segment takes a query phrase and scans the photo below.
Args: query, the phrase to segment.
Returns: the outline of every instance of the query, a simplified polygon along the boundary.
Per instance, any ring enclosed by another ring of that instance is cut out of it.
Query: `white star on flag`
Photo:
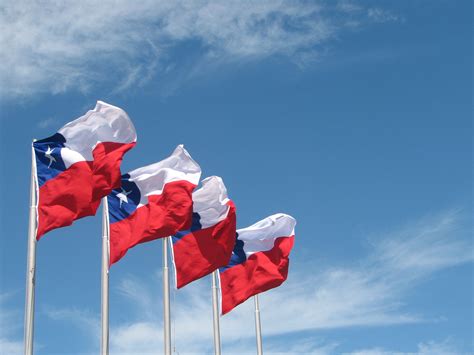
[[[121,209],[122,205],[123,202],[128,203],[128,199],[127,196],[132,192],[131,190],[127,192],[127,191],[122,188],[121,187],[122,192],[118,193],[117,196],[120,200],[120,207]]]
[[[51,166],[53,161],[56,162],[56,160],[51,154],[54,150],[56,148],[51,149],[48,145],[48,148],[46,152],[45,153],[45,157],[49,159],[50,161],[48,167],[49,169]]]

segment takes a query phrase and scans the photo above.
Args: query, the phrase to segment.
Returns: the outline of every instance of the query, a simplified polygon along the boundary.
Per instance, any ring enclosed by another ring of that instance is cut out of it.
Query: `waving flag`
[[[204,276],[229,263],[235,241],[236,223],[235,205],[228,198],[225,186],[221,178],[213,176],[202,180],[202,187],[192,194],[193,204],[193,214],[191,227],[172,236],[172,253],[175,269],[177,289],[187,284]]]
[[[141,243],[176,234],[178,231],[190,228],[192,220],[192,193],[199,181],[201,173],[200,167],[191,157],[181,144],[174,151],[171,156],[157,163],[134,170],[122,176],[122,184],[120,188],[116,189],[108,196],[110,228],[110,265],[121,259],[126,253],[129,248]]]
[[[287,278],[289,262],[289,254],[294,244],[294,229],[296,222],[294,218],[285,214],[275,214],[264,219],[247,228],[237,230],[234,248],[231,259],[227,266],[219,269],[221,289],[222,315],[227,313],[250,297],[281,285]]]
[[[33,142],[35,155],[38,196],[38,220],[37,239],[52,229],[70,225],[76,219],[95,214],[101,198],[108,195],[112,190],[120,185],[120,165],[124,154],[135,145],[136,139],[135,129],[127,114],[120,108],[98,101],[95,108],[89,111],[83,116],[67,124],[51,137]]]

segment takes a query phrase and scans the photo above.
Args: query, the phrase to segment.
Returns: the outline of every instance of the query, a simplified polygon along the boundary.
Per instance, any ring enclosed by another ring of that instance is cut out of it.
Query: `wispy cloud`
[[[23,350],[23,343],[19,341],[12,341],[4,338],[0,338],[0,350],[5,354],[13,355],[18,354],[22,354]]]
[[[262,317],[267,346],[270,353],[287,352],[297,352],[295,345],[309,353],[330,353],[338,347],[337,343],[326,344],[319,339],[308,339],[294,344],[277,342],[282,334],[319,329],[332,329],[344,327],[377,326],[433,321],[424,318],[423,314],[413,314],[404,310],[403,305],[407,303],[409,293],[423,280],[440,270],[470,262],[474,259],[469,237],[469,232],[458,212],[449,212],[418,221],[392,232],[368,238],[373,241],[371,252],[352,266],[339,267],[335,266],[317,271],[309,275],[292,269],[288,282],[277,289],[266,293],[261,297]],[[162,325],[155,301],[158,290],[151,290],[145,281],[134,278],[126,278],[119,284],[118,293],[137,304],[142,303],[143,307],[138,308],[136,316],[127,323],[114,324],[111,329],[111,348],[118,354],[151,353],[162,347]],[[179,353],[201,353],[212,352],[212,319],[209,280],[205,279],[188,286],[173,295],[173,327]],[[246,302],[221,319],[221,329],[223,345],[227,353],[245,353],[254,351],[253,311],[251,302]],[[443,345],[448,349],[449,343],[428,343],[419,343],[417,353],[424,354],[436,346],[441,349]],[[371,353],[383,350],[375,348],[360,351]],[[77,317],[71,313],[71,320],[77,321]],[[279,312],[271,312],[276,306]]]
[[[133,276],[130,276],[120,281],[116,289],[117,293],[126,299],[137,308],[137,310],[141,317],[147,320],[156,319],[157,315],[156,310],[156,297],[153,296],[157,293],[157,290],[151,287],[150,284],[155,286],[160,284],[161,276],[157,273],[152,273],[152,282],[145,283],[140,279]]]
[[[18,310],[8,307],[8,301],[18,294],[16,292],[4,292],[0,294],[0,353],[9,354],[13,355],[22,353],[23,349],[23,342],[17,338],[18,331],[22,324],[21,318],[21,314]]]
[[[59,121],[52,117],[48,117],[48,118],[41,120],[38,122],[37,126],[42,129],[51,127],[57,124],[58,122]]]
[[[185,61],[178,46],[193,43],[195,50],[186,50],[186,56],[198,62],[230,62],[259,59],[275,55],[286,57],[296,62],[308,62],[308,58],[315,56],[320,52],[321,46],[349,27],[350,22],[365,23],[395,20],[394,14],[382,9],[369,9],[346,1],[336,6],[321,2],[288,1],[229,1],[224,3],[214,0],[193,2],[183,1],[96,1],[88,0],[77,2],[59,3],[55,1],[29,2],[6,0],[0,6],[0,45],[3,49],[0,54],[2,65],[0,73],[2,95],[8,97],[29,96],[40,93],[59,93],[71,90],[87,91],[94,86],[106,84],[114,91],[126,90],[135,85],[141,85],[170,66]]]
[[[100,346],[101,325],[99,316],[88,309],[70,308],[59,309],[52,307],[43,307],[41,312],[52,320],[62,323],[70,323],[78,330],[83,333],[88,340],[83,349],[76,349],[74,350],[70,349],[71,353],[92,354],[97,353]],[[34,347],[38,347],[36,343]],[[47,345],[43,348],[47,349]]]
[[[45,309],[44,312],[48,317],[54,320],[74,319],[76,323],[84,326],[83,328],[88,330],[92,334],[100,334],[100,324],[95,314],[89,311],[81,309],[76,308],[68,309],[57,309],[51,308],[49,309]]]
[[[376,22],[382,23],[387,22],[393,22],[402,20],[402,18],[398,15],[390,11],[385,10],[380,8],[369,8],[367,11],[368,17]]]
[[[469,238],[469,232],[461,221],[458,212],[449,212],[433,217],[427,218],[385,235],[372,236],[372,252],[355,266],[342,268],[335,267],[324,270],[312,276],[293,275],[293,279],[278,292],[270,293],[263,298],[264,304],[286,304],[277,314],[287,320],[284,325],[277,321],[277,315],[268,314],[265,322],[269,324],[269,332],[273,334],[284,332],[288,328],[294,331],[301,330],[355,326],[384,325],[424,321],[423,315],[405,313],[401,305],[409,291],[413,289],[424,278],[440,270],[472,261],[474,257]]]
[[[417,349],[408,353],[390,350],[379,348],[361,349],[347,354],[354,355],[392,355],[396,354],[401,355],[405,354],[418,355],[457,355],[461,354],[457,347],[456,347],[449,338],[445,340],[440,342],[436,341],[432,341],[422,342],[417,345]]]

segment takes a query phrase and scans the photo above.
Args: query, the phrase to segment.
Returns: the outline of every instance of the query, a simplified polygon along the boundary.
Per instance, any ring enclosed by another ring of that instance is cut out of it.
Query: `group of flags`
[[[135,146],[137,137],[134,125],[125,111],[99,100],[94,109],[64,126],[51,137],[33,142],[37,203],[37,240],[53,229],[70,225],[78,218],[95,215],[103,197],[107,198],[109,223],[109,267],[121,260],[129,249],[139,244],[161,238],[169,237],[176,278],[176,287],[180,288],[200,278],[218,270],[221,292],[221,311],[224,315],[252,296],[278,286],[287,279],[289,257],[294,241],[295,219],[288,215],[279,213],[268,217],[247,228],[236,229],[236,209],[221,178],[215,175],[201,180],[201,168],[182,145],[177,146],[170,156],[156,163],[142,167],[121,175],[120,166],[125,153]]]

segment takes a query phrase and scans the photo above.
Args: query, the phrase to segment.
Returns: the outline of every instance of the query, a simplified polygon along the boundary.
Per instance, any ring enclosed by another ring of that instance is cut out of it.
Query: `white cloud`
[[[19,341],[12,341],[0,337],[0,351],[4,354],[13,355],[18,354],[22,354],[23,352],[23,343]]]
[[[337,3],[337,8],[342,11],[348,13],[355,13],[359,12],[364,11],[364,8],[361,6],[352,1],[346,0],[342,0]]]
[[[130,275],[128,278],[121,280],[117,288],[118,293],[129,300],[131,304],[133,304],[139,307],[140,314],[142,314],[146,319],[153,318],[153,316],[157,316],[153,313],[155,301],[152,296],[153,292],[143,281],[136,278]],[[158,284],[158,279],[154,277],[153,284]]]
[[[460,353],[450,339],[447,339],[441,342],[431,341],[425,342],[418,344],[418,350],[417,354],[424,355],[452,355]]]
[[[410,292],[423,280],[434,275],[437,271],[472,261],[473,255],[468,231],[456,212],[449,212],[435,217],[427,218],[393,232],[377,237],[377,241],[372,243],[372,251],[355,265],[322,269],[316,265],[311,266],[310,274],[291,269],[289,280],[279,288],[266,293],[260,296],[265,347],[271,353],[286,352],[293,353],[303,351],[310,353],[333,353],[339,344],[325,344],[319,339],[310,339],[293,344],[279,342],[280,337],[285,334],[318,329],[332,329],[344,327],[382,326],[430,321],[421,314],[414,314],[404,311],[402,304],[406,303]],[[118,293],[130,300],[130,304],[139,305],[135,318],[126,323],[113,324],[111,328],[111,348],[116,354],[153,353],[162,348],[162,326],[159,302],[160,297],[155,275],[152,283],[130,277],[125,279],[119,284]],[[206,278],[172,293],[173,338],[180,340],[176,343],[178,353],[212,353],[212,313],[210,297],[210,281]],[[224,353],[254,353],[253,304],[249,300],[221,319],[221,330]],[[436,353],[433,349],[449,349],[450,343],[419,343],[417,354]],[[384,353],[383,349],[374,348],[361,351],[368,353]],[[83,318],[71,313],[71,320],[82,322]],[[271,311],[278,308],[278,312]]]
[[[348,27],[348,9],[355,9],[360,7],[347,3],[337,6],[315,2],[295,1],[228,1],[224,3],[216,0],[194,1],[160,1],[146,0],[137,2],[108,0],[99,2],[90,0],[63,3],[55,1],[30,2],[7,0],[0,5],[0,41],[2,66],[0,70],[1,94],[6,97],[26,97],[40,93],[60,93],[70,90],[86,91],[95,86],[104,85],[118,91],[141,85],[170,66],[188,59],[176,54],[176,48],[191,41],[196,44],[198,54],[186,50],[186,55],[192,57],[192,62],[233,62],[243,60],[253,60],[275,55],[285,56],[296,62],[305,62],[319,51],[318,46],[333,38],[342,30]],[[381,22],[390,17],[383,9],[371,9],[350,14],[352,22],[356,16],[358,24],[372,21]]]
[[[55,118],[51,117],[44,119],[38,122],[37,126],[42,129],[50,127],[56,125],[58,122]]]
[[[95,335],[100,333],[100,323],[97,318],[96,315],[89,311],[84,310],[75,308],[69,309],[57,309],[51,308],[49,309],[45,309],[44,312],[48,317],[54,320],[73,319],[77,323],[83,326],[83,328],[88,330],[91,334]]]
[[[434,271],[473,260],[474,256],[468,237],[468,231],[458,223],[460,211],[450,211],[437,217],[434,224],[432,218],[423,219],[416,224],[405,228],[396,233],[388,235],[374,246],[374,255],[371,260],[375,263],[382,264],[395,275],[405,271],[410,279],[419,277]]]
[[[14,296],[17,295],[17,292],[4,292],[0,294],[0,353],[12,355],[23,353],[23,342],[17,338],[18,332],[22,325],[21,314],[16,309],[12,309],[7,306],[8,301]]]
[[[410,290],[426,277],[440,270],[472,261],[474,257],[469,238],[469,233],[460,221],[458,213],[450,212],[434,217],[428,218],[384,236],[378,236],[373,244],[373,251],[357,265],[349,268],[334,267],[309,276],[294,276],[279,292],[272,292],[261,299],[265,306],[268,301],[268,306],[282,304],[286,306],[276,314],[271,313],[266,316],[265,323],[269,324],[268,331],[272,334],[279,334],[288,329],[292,331],[353,326],[382,325],[423,321],[422,315],[410,314],[403,311],[401,304]],[[279,316],[286,320],[284,325],[277,321]]]
[[[347,354],[354,355],[404,355],[402,354],[410,355],[459,355],[460,352],[449,339],[440,342],[432,341],[418,343],[416,351],[408,352],[409,353],[390,350],[379,348],[374,348],[358,350]]]
[[[399,16],[390,11],[385,10],[380,8],[369,8],[367,11],[368,17],[374,21],[379,23],[390,22],[400,21],[401,20]]]

